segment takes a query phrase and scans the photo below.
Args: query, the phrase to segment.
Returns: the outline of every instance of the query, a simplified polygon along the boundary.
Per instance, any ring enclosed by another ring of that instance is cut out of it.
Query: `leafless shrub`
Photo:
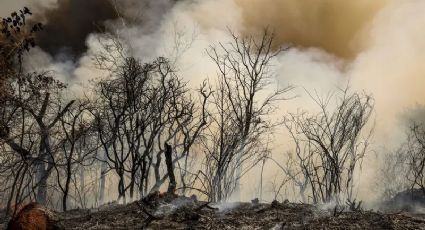
[[[409,170],[409,174],[408,178],[411,183],[412,188],[418,187],[417,188],[421,189],[425,196],[425,127],[421,124],[413,123],[410,128],[410,130],[407,141],[407,151]]]
[[[334,199],[338,201],[340,196],[344,196],[349,199],[353,199],[353,179],[356,166],[361,163],[363,158],[367,151],[368,143],[371,133],[371,129],[363,139],[361,135],[371,115],[373,107],[373,99],[368,95],[356,93],[349,93],[347,88],[341,91],[339,95],[335,95],[336,105],[334,109],[329,108],[329,103],[334,97],[333,93],[323,100],[318,96],[309,95],[319,107],[319,112],[315,114],[304,112],[287,116],[284,123],[288,130],[295,145],[295,150],[299,163],[302,177],[305,177],[308,183],[312,198],[314,203],[322,202],[326,203]]]
[[[400,192],[407,190],[411,185],[410,181],[406,179],[409,175],[409,165],[408,160],[409,160],[406,148],[407,145],[405,143],[395,150],[382,152],[378,158],[380,163],[381,163],[377,172],[376,183],[376,191],[382,194],[380,198],[384,201],[391,199],[395,196]]]

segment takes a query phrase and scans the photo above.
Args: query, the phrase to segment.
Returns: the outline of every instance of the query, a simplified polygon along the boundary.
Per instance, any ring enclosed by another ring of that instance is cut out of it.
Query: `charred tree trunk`
[[[65,186],[63,193],[62,202],[63,211],[67,211],[67,203],[69,192],[69,186],[71,181],[72,171],[71,172],[72,168],[71,161],[68,161],[67,163],[66,170],[67,170]]]
[[[47,186],[48,174],[49,174],[47,169],[47,156],[44,149],[42,149],[40,155],[41,155],[39,160],[38,158],[35,164],[36,166],[36,176],[37,192],[36,199],[39,204],[46,205],[47,201]]]
[[[165,143],[165,158],[169,180],[169,184],[168,191],[166,192],[174,194],[175,193],[176,185],[176,181],[174,173],[172,158],[172,148],[169,144]]]
[[[106,164],[107,158],[106,153],[103,153],[103,162],[101,162],[100,180],[99,199],[99,206],[104,204],[105,196],[105,187],[106,173],[108,169],[107,166],[108,168],[107,162]]]

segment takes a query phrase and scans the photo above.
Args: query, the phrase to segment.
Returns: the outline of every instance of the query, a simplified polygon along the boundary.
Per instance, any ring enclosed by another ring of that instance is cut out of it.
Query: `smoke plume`
[[[52,55],[58,54],[62,52],[69,52],[69,54],[78,56],[87,49],[85,42],[88,35],[94,32],[99,32],[103,28],[105,20],[111,20],[116,18],[117,14],[113,6],[110,1],[100,0],[58,0],[57,4],[52,8],[48,8],[39,13],[39,18],[34,20],[44,21],[44,30],[37,36],[38,45],[44,50]]]
[[[44,30],[37,36],[38,45],[45,51],[54,56],[64,53],[73,57],[78,57],[87,50],[86,40],[90,34],[104,32],[108,26],[108,22],[112,23],[115,19],[122,18],[129,23],[136,23],[140,26],[145,23],[152,23],[149,20],[151,12],[159,13],[154,9],[161,6],[164,13],[170,8],[165,5],[177,0],[161,0],[159,1],[145,0],[138,1],[134,0],[123,0],[119,1],[113,0],[57,0],[57,3],[49,7],[42,7],[38,6],[38,17],[33,20],[44,22]]]
[[[356,55],[362,47],[361,46],[362,34],[377,13],[388,4],[392,0],[377,0],[373,1],[365,0],[351,0],[347,1],[335,0],[321,0],[317,1],[305,0],[235,0],[241,8],[244,20],[243,29],[246,33],[250,33],[269,27],[275,31],[278,46],[289,43],[301,47],[320,47],[328,52],[341,57],[352,57]]]

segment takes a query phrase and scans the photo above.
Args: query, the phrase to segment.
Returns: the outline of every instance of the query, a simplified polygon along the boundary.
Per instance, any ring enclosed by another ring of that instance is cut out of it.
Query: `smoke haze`
[[[139,1],[135,0],[123,0],[119,1],[113,0],[50,0],[36,1],[26,0],[16,1],[6,0],[5,7],[0,12],[3,15],[8,15],[12,12],[20,9],[25,6],[29,6],[34,11],[35,15],[34,21],[43,23],[44,30],[37,34],[37,44],[46,52],[53,56],[61,55],[76,58],[82,55],[87,49],[86,41],[91,33],[101,33],[107,30],[108,24],[121,17],[125,19],[130,24],[137,24],[144,27],[155,25],[152,19],[156,13],[164,14],[176,0],[143,0]],[[161,9],[161,13],[158,9]]]
[[[42,50],[35,50],[36,56],[30,62],[33,67],[48,67],[58,70],[65,79],[73,78],[77,82],[83,82],[97,74],[90,61],[90,56],[99,49],[95,25],[109,25],[131,49],[132,54],[144,61],[160,56],[175,57],[181,75],[195,88],[206,77],[214,78],[217,72],[205,52],[209,45],[229,41],[228,29],[244,35],[255,34],[268,27],[276,33],[276,46],[292,44],[293,48],[279,55],[274,66],[277,84],[284,86],[290,84],[298,86],[298,98],[282,103],[278,117],[289,111],[295,112],[302,104],[302,109],[308,110],[313,109],[311,101],[304,93],[303,87],[309,90],[317,90],[319,94],[324,94],[350,83],[353,89],[371,93],[376,99],[374,148],[399,144],[404,138],[406,123],[400,120],[424,118],[425,80],[425,1],[421,0],[315,0],[219,0],[147,1],[126,0],[118,4],[127,21],[124,27],[121,20],[117,20],[116,11],[109,2],[102,0],[85,1],[81,0],[59,0],[55,8],[49,7],[39,12],[46,21],[46,31],[39,37]],[[371,156],[363,165],[359,193],[360,199],[373,200],[370,191],[378,162]],[[284,130],[277,130],[274,158],[282,159],[291,147]],[[59,54],[65,46],[82,57],[76,61],[65,60],[58,63],[46,57]],[[279,169],[270,164],[263,178],[274,178]],[[249,199],[256,194],[256,188],[246,186],[245,200]],[[255,169],[247,178],[257,178]]]
[[[246,33],[250,33],[269,27],[276,32],[277,45],[289,43],[295,46],[306,47],[319,47],[328,52],[341,57],[353,57],[360,51],[363,32],[366,30],[373,19],[378,12],[391,2],[391,0],[377,0],[373,1],[365,0],[350,1],[330,0],[322,0],[318,1],[302,0],[235,0],[241,8],[244,20],[243,29]]]

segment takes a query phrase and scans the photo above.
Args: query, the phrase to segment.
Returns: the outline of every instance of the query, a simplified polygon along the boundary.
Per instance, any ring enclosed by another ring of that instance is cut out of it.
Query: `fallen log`
[[[50,230],[63,229],[56,225],[57,219],[54,213],[53,213],[45,207],[39,204],[35,203],[30,203],[22,208],[17,215],[12,218],[8,223],[7,230],[24,230],[28,229],[37,230],[47,230],[52,229]]]

